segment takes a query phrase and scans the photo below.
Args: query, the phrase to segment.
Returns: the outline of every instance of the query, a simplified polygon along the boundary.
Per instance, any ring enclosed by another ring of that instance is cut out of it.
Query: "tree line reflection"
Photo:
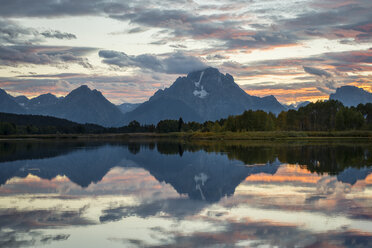
[[[0,185],[15,177],[25,178],[29,173],[45,179],[51,179],[59,175],[67,176],[71,181],[83,187],[99,182],[113,167],[138,167],[146,170],[160,182],[169,183],[179,194],[187,194],[190,198],[214,202],[225,196],[233,195],[236,187],[249,175],[264,173],[270,175],[274,175],[282,164],[296,164],[312,173],[337,175],[337,180],[347,183],[353,184],[358,180],[366,178],[372,171],[372,146],[367,143],[336,143],[322,142],[292,143],[262,142],[168,142],[163,141],[155,142],[101,142],[77,141],[55,142],[0,142]]]

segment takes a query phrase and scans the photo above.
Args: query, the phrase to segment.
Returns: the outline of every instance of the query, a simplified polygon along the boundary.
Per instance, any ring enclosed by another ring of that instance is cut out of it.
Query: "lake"
[[[19,141],[0,141],[0,247],[215,247],[372,247],[372,144],[367,142],[320,141],[314,142],[223,142],[202,141],[196,142],[145,141],[139,142],[85,141]]]

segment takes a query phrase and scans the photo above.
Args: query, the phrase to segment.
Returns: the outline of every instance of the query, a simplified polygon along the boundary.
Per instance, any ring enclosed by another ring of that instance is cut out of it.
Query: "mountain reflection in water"
[[[371,194],[372,176],[372,146],[368,143],[332,143],[328,142],[310,143],[242,142],[201,142],[195,143],[153,142],[133,143],[111,142],[59,142],[11,141],[0,143],[0,247],[11,247],[41,245],[56,247],[75,242],[82,227],[88,227],[107,234],[106,228],[121,224],[130,228],[118,233],[111,233],[103,238],[111,247],[132,246],[174,246],[178,243],[180,247],[225,245],[229,247],[271,245],[286,247],[327,246],[352,247],[356,244],[364,248],[372,245],[372,198]],[[145,229],[143,239],[129,235],[134,229],[135,223]],[[99,247],[105,243],[84,241],[86,245]],[[330,220],[323,220],[327,216],[335,216]],[[173,228],[175,224],[180,225],[180,229]]]

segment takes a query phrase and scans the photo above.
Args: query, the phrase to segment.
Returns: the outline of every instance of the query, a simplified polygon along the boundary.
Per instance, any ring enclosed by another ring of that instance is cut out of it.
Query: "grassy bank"
[[[59,134],[37,135],[10,135],[0,136],[0,140],[13,139],[94,139],[117,139],[121,140],[151,139],[170,139],[193,140],[286,140],[329,139],[365,139],[372,140],[372,131],[342,131],[320,132],[290,131],[265,131],[263,132],[185,132],[163,133],[137,133],[115,134]]]

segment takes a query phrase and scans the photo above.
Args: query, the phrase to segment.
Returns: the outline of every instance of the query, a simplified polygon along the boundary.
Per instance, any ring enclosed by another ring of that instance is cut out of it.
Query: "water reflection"
[[[280,143],[210,142],[188,143],[151,142],[137,143],[105,142],[4,142],[0,143],[0,247],[36,246],[65,247],[87,246],[94,247],[142,247],[146,246],[179,247],[199,247],[222,245],[229,247],[249,247],[270,246],[289,247],[326,246],[349,247],[368,247],[372,245],[372,146],[368,143]],[[93,232],[98,234],[89,239]],[[141,231],[141,238],[136,232]]]

